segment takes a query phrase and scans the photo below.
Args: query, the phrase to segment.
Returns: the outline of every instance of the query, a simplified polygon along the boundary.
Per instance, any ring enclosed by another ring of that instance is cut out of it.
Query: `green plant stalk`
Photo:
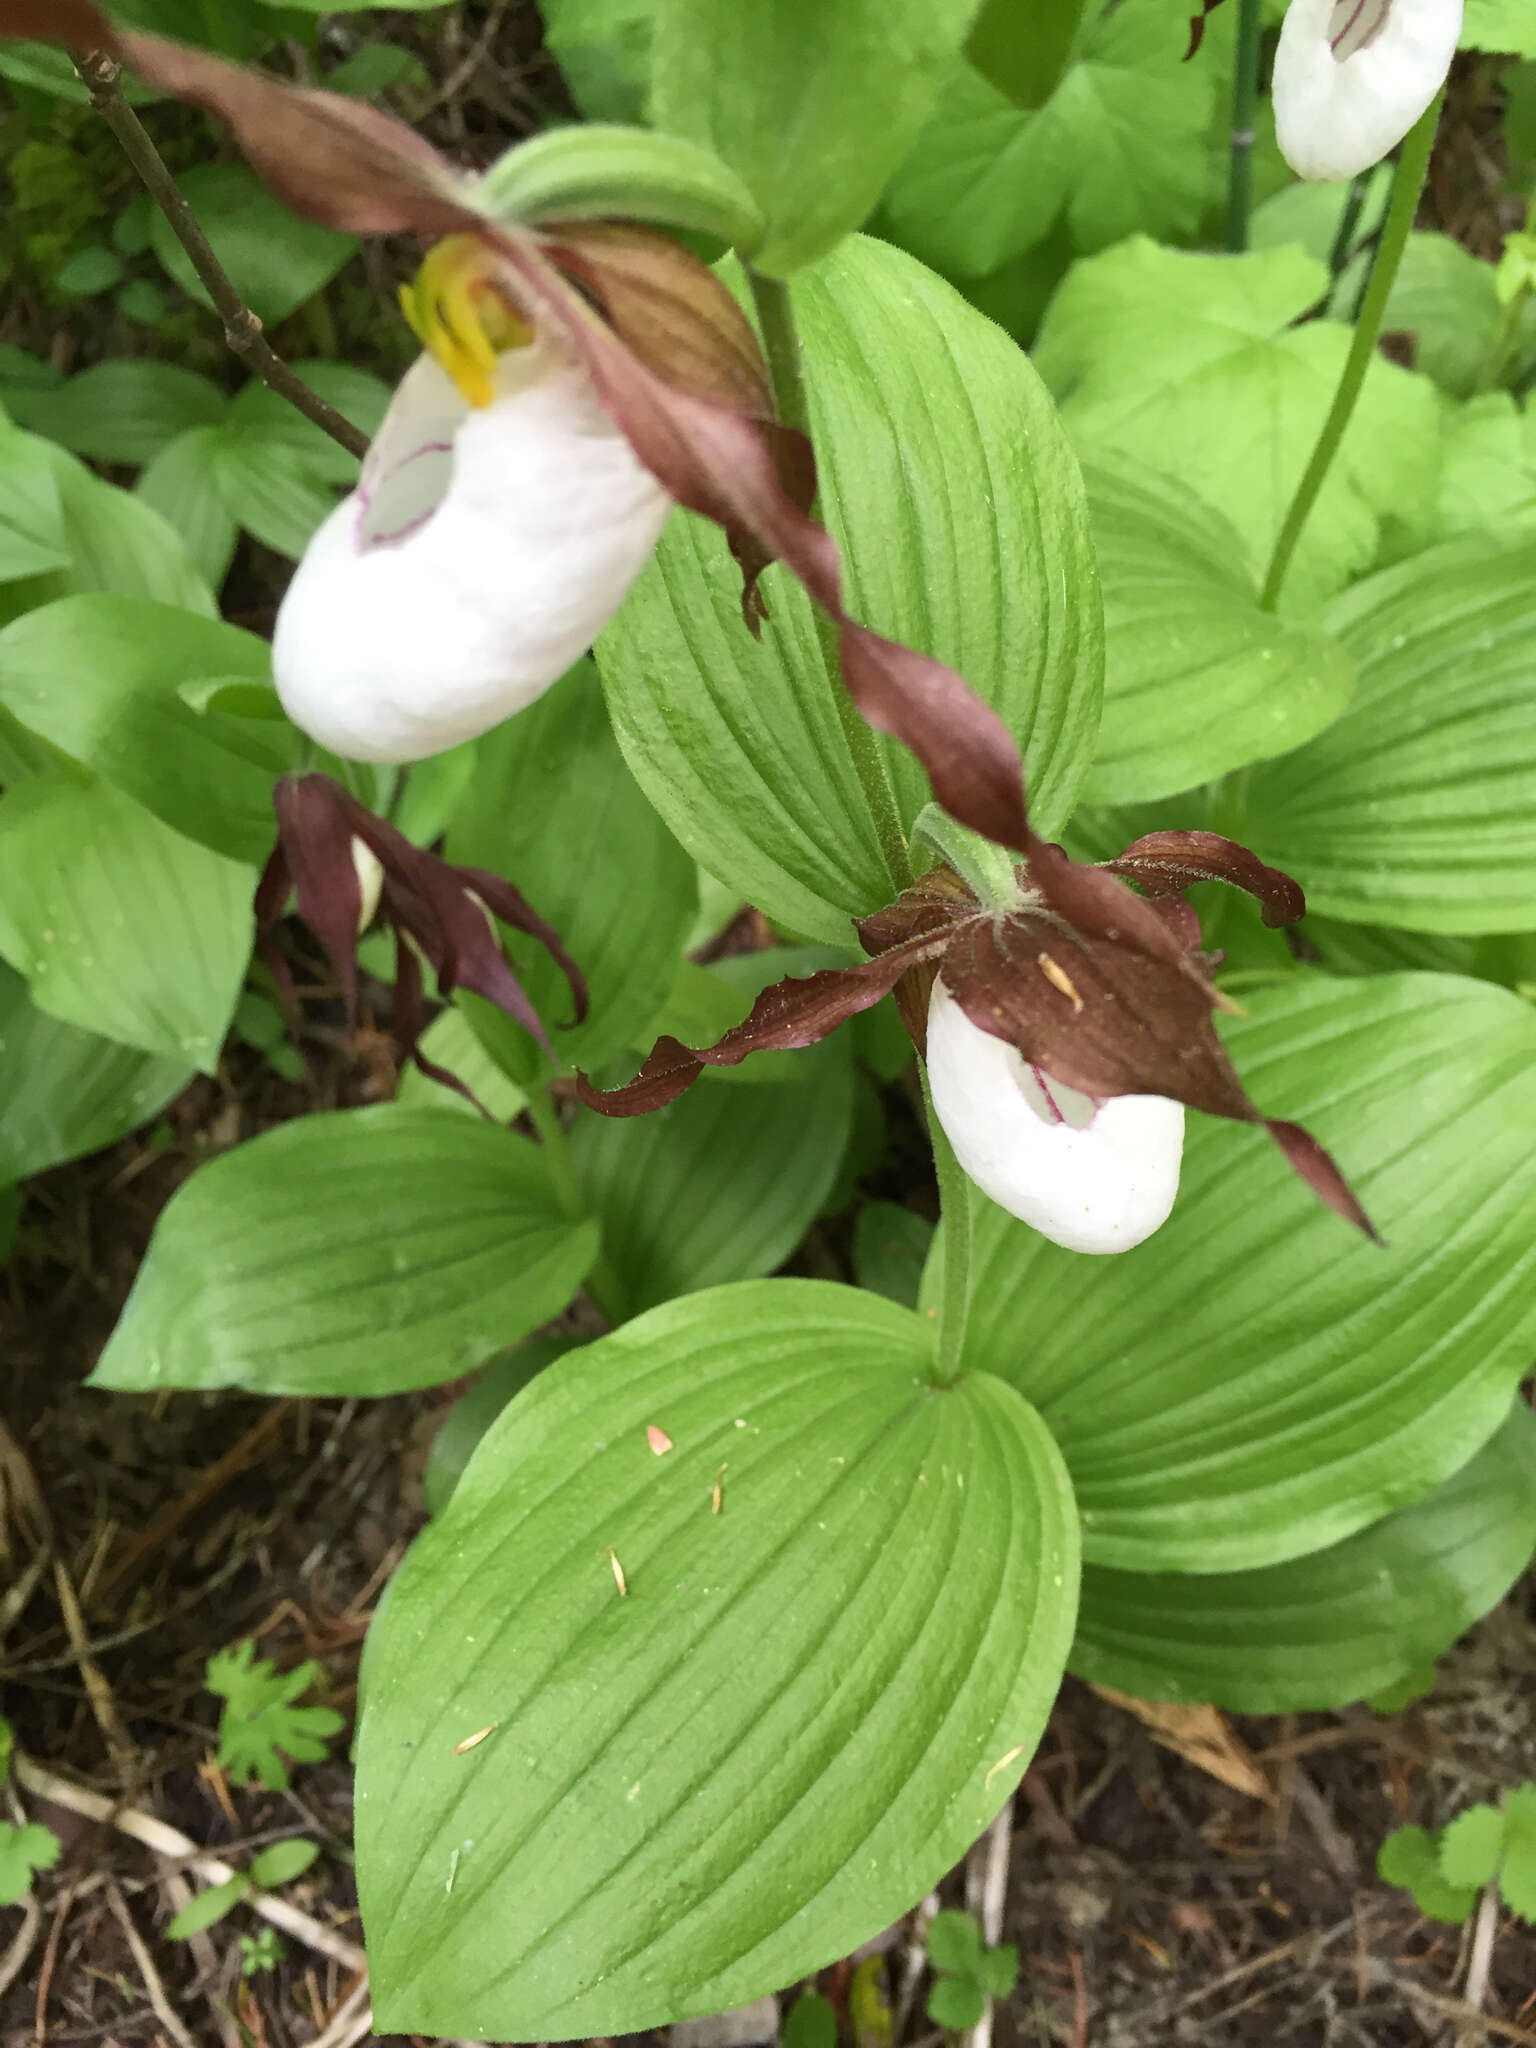
[[[538,1133],[557,1200],[563,1213],[573,1221],[587,1220],[591,1213],[578,1186],[568,1142],[552,1090],[536,1083],[528,1091],[526,1110]],[[599,1251],[584,1283],[593,1300],[615,1327],[629,1319],[625,1289],[603,1251]]]
[[[875,734],[862,717],[844,685],[836,626],[819,606],[813,606],[818,643],[847,747],[870,813],[894,893],[911,885],[913,875],[892,783]],[[801,368],[801,347],[786,283],[749,269],[748,273],[780,419],[810,437],[809,406]]]
[[[1247,249],[1252,198],[1252,161],[1262,23],[1262,0],[1240,0],[1234,64],[1226,232],[1226,248],[1238,254]]]
[[[926,1067],[920,1060],[919,1066],[930,1139],[933,1149],[941,1203],[942,1279],[931,1384],[941,1388],[953,1386],[963,1374],[963,1353],[970,1299],[971,1204],[969,1184],[934,1108]]]
[[[1355,326],[1353,339],[1330,410],[1277,537],[1260,600],[1262,610],[1274,610],[1297,544],[1348,426],[1379,338],[1385,310],[1413,223],[1425,177],[1444,95],[1441,91],[1403,143],[1390,203]]]
[[[1503,308],[1499,323],[1477,381],[1476,390],[1480,395],[1499,388],[1518,337],[1520,326],[1531,291],[1530,281],[1526,279]]]

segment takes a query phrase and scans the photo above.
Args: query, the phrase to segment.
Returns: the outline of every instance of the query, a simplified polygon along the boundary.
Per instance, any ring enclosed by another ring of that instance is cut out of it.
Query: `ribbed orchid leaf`
[[[126,1308],[92,1380],[111,1389],[240,1387],[264,1393],[377,1396],[454,1379],[565,1308],[596,1254],[596,1228],[564,1215],[536,1147],[494,1126],[446,1111],[388,1106],[312,1115],[277,1127],[205,1165],[178,1191],[162,1215]]]
[[[1368,1697],[1440,1656],[1457,1636],[1502,1598],[1536,1552],[1536,1417],[1519,1401],[1484,1449],[1429,1494],[1336,1544],[1268,1568],[1218,1573],[1122,1571],[1098,1564],[1085,1568],[1081,1612],[1070,1667],[1086,1679],[1146,1699],[1209,1703],[1247,1714],[1321,1710]]]
[[[978,1219],[967,1355],[977,1367],[1004,1375],[1039,1407],[1061,1443],[1084,1511],[1085,1553],[1095,1562],[1131,1571],[1239,1571],[1274,1565],[1341,1540],[1432,1490],[1468,1460],[1500,1425],[1536,1342],[1536,1247],[1529,1224],[1536,1195],[1536,1014],[1503,989],[1450,976],[1406,974],[1339,983],[1315,976],[1247,996],[1251,1015],[1225,1020],[1223,1033],[1246,1086],[1264,1107],[1303,1121],[1330,1148],[1380,1230],[1384,1248],[1342,1231],[1302,1188],[1285,1181],[1257,1131],[1191,1118],[1178,1203],[1154,1239],[1109,1261],[1066,1253],[990,1207]]]
[[[1045,1720],[1071,1632],[1077,1574],[1075,1517],[1056,1450],[1014,1390],[981,1376],[945,1393],[927,1386],[932,1327],[896,1305],[825,1283],[768,1280],[715,1289],[661,1307],[543,1371],[482,1439],[449,1504],[402,1565],[377,1624],[358,1747],[358,1864],[377,2020],[384,2030],[531,2040],[618,2033],[738,2004],[814,1971],[890,1923],[948,1869],[1016,1785]]]

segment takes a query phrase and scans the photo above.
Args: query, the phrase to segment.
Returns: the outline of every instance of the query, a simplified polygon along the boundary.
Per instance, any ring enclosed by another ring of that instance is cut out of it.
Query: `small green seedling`
[[[1483,1888],[1495,1882],[1507,1908],[1521,1918],[1536,1923],[1536,1782],[1528,1782],[1515,1789],[1498,1808],[1485,1802],[1472,1807],[1435,1834],[1413,1825],[1400,1828],[1386,1838],[1378,1855],[1378,1872],[1384,1880],[1410,1890],[1425,1917],[1459,1925],[1466,1920]]]
[[[967,1913],[945,1909],[935,1915],[928,1932],[928,1959],[936,1976],[927,2000],[927,2014],[938,2026],[956,2032],[976,2025],[982,2018],[989,1998],[1004,1998],[1016,1984],[1019,1968],[1018,1950],[1010,1943],[986,1949],[978,1923]]]
[[[301,1838],[276,1843],[256,1857],[246,1872],[242,1872],[197,1894],[173,1918],[166,1931],[172,1939],[187,1939],[215,1924],[254,1891],[274,1889],[293,1880],[310,1867],[320,1853],[318,1844]],[[248,1976],[254,1968],[271,1967],[263,1962],[245,1970]]]
[[[14,1826],[0,1822],[0,1907],[19,1904],[30,1893],[32,1873],[53,1867],[61,1852],[61,1840],[49,1829],[40,1825]]]
[[[219,1723],[218,1763],[243,1782],[253,1776],[271,1790],[287,1790],[290,1781],[284,1755],[297,1763],[323,1760],[328,1742],[343,1726],[343,1717],[331,1709],[293,1704],[321,1678],[320,1668],[312,1659],[283,1674],[268,1659],[255,1659],[253,1645],[248,1641],[209,1657],[206,1668],[207,1687],[225,1700]]]
[[[275,1968],[286,1950],[273,1927],[264,1926],[254,1935],[241,1935],[239,1939],[241,1954],[241,1975],[248,1978]]]

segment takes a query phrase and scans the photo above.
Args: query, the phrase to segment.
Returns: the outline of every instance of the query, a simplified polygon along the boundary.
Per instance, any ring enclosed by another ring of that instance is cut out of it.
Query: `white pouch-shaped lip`
[[[1288,163],[1303,179],[1330,180],[1350,178],[1383,158],[1425,112],[1447,75],[1462,27],[1462,0],[1291,0],[1281,31],[1273,72],[1273,100],[1279,146]]]
[[[1184,1105],[1163,1097],[1127,1095],[1099,1101],[1064,1086],[1027,1063],[1015,1048],[972,1023],[939,977],[933,984],[927,1024],[927,1065],[934,1107],[962,1168],[991,1200],[1054,1242],[1072,1251],[1099,1254],[1125,1251],[1151,1235],[1168,1218],[1177,1192],[1182,1155]]]
[[[289,586],[274,631],[274,675],[281,700],[293,722],[328,749],[360,761],[409,763],[478,736],[535,700],[591,645],[652,553],[673,502],[602,409],[584,372],[537,341],[498,358],[491,404],[473,409],[435,358],[424,354],[405,376],[366,460],[360,484],[317,531]]]

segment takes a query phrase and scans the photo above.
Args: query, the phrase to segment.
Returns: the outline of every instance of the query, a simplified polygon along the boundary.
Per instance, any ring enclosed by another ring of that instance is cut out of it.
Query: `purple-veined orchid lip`
[[[973,1025],[940,978],[935,978],[928,1012],[927,1061],[934,1108],[964,1172],[997,1204],[1065,1249],[1098,1255],[1128,1250],[1152,1234],[1169,1215],[1178,1189],[1184,1126],[1184,1105],[1164,1097],[1127,1095],[1101,1101],[1070,1088],[1026,1062],[1014,1047]]]
[[[1291,0],[1282,28],[1274,66],[1273,95],[1278,140],[1285,159],[1304,179],[1350,178],[1385,157],[1429,107],[1446,76],[1461,32],[1463,0]]]
[[[584,370],[537,342],[499,358],[491,404],[472,409],[434,357],[424,355],[406,375],[366,460],[358,489],[320,526],[290,584],[274,632],[274,675],[283,705],[296,724],[332,751],[355,760],[408,763],[484,733],[536,699],[588,649],[650,557],[672,502],[601,407]]]

